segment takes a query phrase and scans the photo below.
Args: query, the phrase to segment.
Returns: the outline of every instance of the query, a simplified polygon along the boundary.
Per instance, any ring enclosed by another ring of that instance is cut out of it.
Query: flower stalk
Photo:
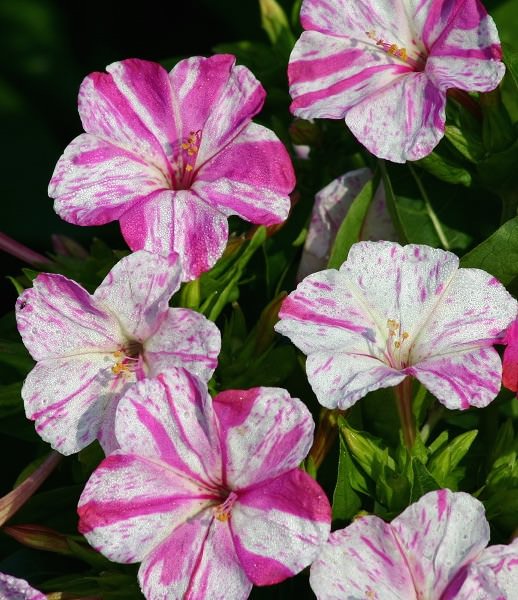
[[[396,402],[402,429],[405,446],[410,450],[414,446],[416,435],[416,426],[414,417],[412,411],[412,379],[408,377],[395,387]]]

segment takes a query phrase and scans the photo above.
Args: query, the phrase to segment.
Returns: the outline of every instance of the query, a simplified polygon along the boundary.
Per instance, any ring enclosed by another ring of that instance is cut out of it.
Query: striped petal
[[[442,594],[461,568],[477,557],[485,547],[489,539],[489,526],[485,517],[483,505],[470,495],[462,492],[456,493],[443,489],[426,494],[418,502],[411,505],[398,517],[392,521],[391,526],[406,557],[419,597],[428,598],[440,598]]]
[[[61,275],[49,274],[39,274],[33,282],[33,287],[24,291],[17,300],[16,307],[17,326],[25,345],[35,360],[82,354],[86,352],[108,352],[117,350],[122,336],[116,319],[92,298],[85,289],[73,281]]]
[[[97,438],[103,423],[107,406],[111,403],[116,403],[125,386],[132,381],[125,376],[115,377],[110,368],[116,362],[110,355],[102,352],[96,352],[58,359],[44,360],[37,363],[24,382],[22,392],[27,418],[35,421],[38,434],[54,448],[63,454],[67,455],[77,452],[88,445]]]
[[[214,496],[196,482],[172,470],[163,462],[117,451],[105,459],[89,479],[79,501],[78,512],[80,519],[79,528],[91,545],[113,561],[127,563],[141,561],[174,530],[195,517],[214,500]]]
[[[465,351],[501,342],[506,329],[516,316],[518,309],[518,305],[500,282],[488,273],[482,270],[460,268],[449,282],[446,280],[436,296],[435,303],[423,320],[418,336],[414,341],[411,355],[414,365],[434,355],[455,351]]]
[[[382,388],[395,386],[405,379],[407,375],[398,370],[388,367],[377,358],[360,354],[332,350],[311,353],[308,357],[306,363],[306,370],[309,382],[321,405],[331,409],[339,408],[343,410],[350,407],[369,392]]]
[[[401,163],[407,160],[417,160],[429,154],[444,135],[446,96],[430,80],[424,73],[412,73],[398,79],[392,84],[366,97],[347,112],[345,121],[354,135],[367,149],[378,157]]]
[[[392,83],[399,77],[411,72],[411,68],[395,59],[372,43],[364,33],[365,43],[347,39],[333,37],[314,31],[306,31],[301,35],[292,52],[288,69],[290,92],[293,102],[290,108],[295,115],[304,118],[343,118],[351,107]]]
[[[176,192],[169,190],[154,195],[152,199],[126,212],[120,219],[121,230],[126,241],[132,250],[143,249],[166,256],[173,252],[179,254],[184,273],[183,280],[192,280],[211,268],[222,254],[228,238],[228,224],[225,216],[207,204],[192,191],[183,190]]]
[[[322,544],[326,541],[330,531],[331,511],[328,499],[318,484],[308,475],[299,469],[294,469],[259,487],[241,493],[233,509],[230,521],[235,548],[241,564],[246,574],[255,585],[271,585],[294,575],[310,564],[315,558]]]
[[[416,23],[422,30],[422,38],[432,57],[449,55],[474,59],[474,66],[478,64],[477,59],[493,62],[499,61],[502,56],[497,30],[493,20],[487,13],[482,3],[477,0],[427,0],[419,3],[415,17]]]
[[[46,596],[29,585],[27,581],[2,573],[0,573],[0,599],[5,600],[46,600]]]
[[[152,164],[166,176],[170,174],[171,169],[169,161],[174,143],[179,137],[173,107],[172,90],[166,70],[157,63],[136,59],[130,59],[113,63],[107,67],[108,73],[91,73],[82,83],[79,94],[79,111],[85,131],[128,151],[148,163]]]
[[[420,597],[416,593],[406,559],[390,526],[376,516],[366,516],[356,520],[346,528],[332,533],[320,554],[311,567],[310,584],[318,600],[362,600],[366,599],[379,600],[416,600]],[[429,598],[440,598],[435,594]]]
[[[155,191],[169,187],[164,175],[151,163],[123,148],[89,134],[82,134],[70,143],[57,164],[49,186],[49,196],[55,199],[54,208],[58,215],[69,222],[80,225],[100,225],[120,218],[133,204],[146,198]]]
[[[175,108],[181,117],[184,138],[191,131],[201,131],[202,138],[197,159],[198,166],[204,163],[225,146],[248,124],[254,115],[258,113],[264,103],[265,91],[249,69],[242,66],[235,66],[235,57],[231,55],[219,54],[208,58],[194,57],[179,62],[170,73],[170,79],[175,98]]]
[[[173,254],[166,258],[143,251],[139,251],[121,259],[112,269],[94,293],[94,298],[97,302],[115,315],[128,336],[142,342],[155,333],[159,328],[167,315],[169,299],[180,286],[181,268],[177,255]]]
[[[514,542],[508,545],[496,545],[486,548],[469,567],[467,578],[460,591],[459,600],[469,600],[469,598],[481,598],[481,600],[491,600],[495,598],[512,599],[518,588],[518,542]],[[472,590],[472,595],[468,597],[468,592]],[[475,592],[479,592],[479,596],[475,596]],[[487,594],[482,596],[481,592]]]
[[[234,214],[254,223],[270,225],[283,221],[287,218],[290,206],[289,195],[296,183],[290,158],[283,145],[274,133],[265,127],[251,123],[220,152],[202,166],[196,178],[193,188],[206,202],[226,215]]]
[[[371,308],[363,298],[361,292],[342,273],[333,269],[329,269],[315,273],[305,278],[284,301],[279,312],[280,320],[275,327],[276,331],[288,337],[305,353],[346,350],[351,354],[377,355],[376,342],[382,347],[383,343],[378,325],[379,317],[371,312]]]
[[[217,489],[221,481],[221,460],[211,401],[205,384],[183,369],[172,368],[152,380],[144,380],[131,387],[119,404],[116,421],[116,437],[123,451],[163,462],[176,472],[180,473],[206,487]]]
[[[180,308],[170,308],[158,331],[145,342],[145,360],[149,367],[152,374],[157,374],[170,367],[183,367],[206,382],[210,379],[217,365],[217,359],[221,346],[221,333],[215,324],[202,315],[194,311]]]
[[[393,1],[357,0],[351,3],[347,0],[305,0],[301,9],[301,22],[304,29],[315,30],[337,36],[346,36],[361,40],[365,38],[367,32],[373,30],[392,42],[402,46],[408,45],[416,35],[410,26],[408,18],[408,5],[416,1],[398,0]]]
[[[202,598],[214,600],[246,600],[253,585],[246,576],[237,559],[227,523],[216,520],[209,511],[204,511],[195,518],[189,520],[179,527],[143,561],[139,571],[139,580],[146,598],[174,600]]]
[[[312,443],[314,424],[310,413],[301,401],[290,397],[288,391],[278,388],[257,388],[249,390],[231,390],[218,394],[214,399],[214,408],[217,420],[223,459],[223,483],[233,490],[241,490],[265,480],[269,480],[298,466],[307,454]]]
[[[485,407],[496,397],[500,390],[502,369],[501,360],[496,350],[492,348],[481,348],[470,351],[453,353],[431,357],[404,371],[414,376],[442,403],[449,409],[467,409],[473,406],[478,407]]]

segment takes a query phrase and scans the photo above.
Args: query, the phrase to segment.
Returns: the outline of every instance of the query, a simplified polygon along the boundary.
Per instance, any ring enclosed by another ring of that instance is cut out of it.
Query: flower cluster
[[[490,532],[481,503],[467,494],[442,489],[425,495],[388,524],[377,516],[365,516],[331,535],[331,508],[325,491],[302,467],[313,443],[314,421],[307,407],[282,387],[223,390],[212,398],[209,383],[218,365],[222,339],[217,325],[195,310],[168,305],[180,286],[208,272],[223,254],[229,238],[227,216],[236,215],[252,223],[270,226],[287,220],[295,181],[290,156],[274,132],[251,121],[263,105],[266,93],[248,68],[236,65],[232,55],[182,59],[169,73],[158,64],[130,58],[85,78],[79,91],[79,110],[85,132],[72,141],[57,164],[48,189],[57,213],[72,224],[97,225],[117,220],[132,253],[120,259],[93,293],[60,273],[39,274],[17,300],[16,313],[19,334],[36,363],[21,389],[25,410],[40,436],[62,454],[75,454],[97,439],[106,455],[86,484],[79,502],[80,531],[94,548],[116,563],[140,563],[138,577],[143,594],[151,600],[181,598],[246,599],[254,585],[272,585],[311,566],[311,584],[319,599],[511,599],[518,586],[518,544],[486,548]],[[496,278],[481,269],[460,268],[456,254],[421,244],[399,245],[381,185],[374,193],[356,243],[339,269],[326,268],[337,230],[372,172],[364,167],[331,182],[317,196],[295,290],[284,299],[275,328],[305,354],[307,377],[321,406],[345,411],[370,391],[395,386],[408,406],[403,427],[410,427],[407,382],[414,377],[448,410],[486,407],[500,391],[503,366],[494,344],[507,343],[503,383],[516,391],[516,301]],[[354,135],[375,155],[401,163],[430,153],[444,133],[446,90],[488,91],[496,87],[504,73],[496,28],[477,0],[425,1],[303,0],[301,13],[304,32],[294,47],[288,70],[293,114],[304,117],[344,118]],[[0,598],[43,598],[17,580],[0,574]],[[416,433],[406,439],[410,451]]]

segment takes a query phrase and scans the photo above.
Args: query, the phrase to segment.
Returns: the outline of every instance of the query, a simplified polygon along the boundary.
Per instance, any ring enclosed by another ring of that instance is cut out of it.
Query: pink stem
[[[17,487],[5,496],[0,499],[0,527],[23,506],[28,499],[32,496],[45,480],[54,470],[62,459],[62,455],[53,451],[35,471]]]
[[[29,264],[36,267],[43,265],[49,264],[52,262],[48,258],[34,251],[22,244],[11,238],[0,231],[0,249],[9,254],[16,257]]]

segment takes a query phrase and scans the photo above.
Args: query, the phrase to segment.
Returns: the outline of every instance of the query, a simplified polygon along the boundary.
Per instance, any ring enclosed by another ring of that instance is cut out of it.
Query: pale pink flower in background
[[[46,596],[33,588],[24,580],[2,573],[0,573],[0,600],[46,600]]]
[[[293,114],[305,118],[343,118],[354,135],[374,155],[396,162],[419,159],[429,154],[444,135],[446,92],[449,88],[485,92],[494,89],[503,77],[505,67],[501,61],[502,53],[495,24],[478,0],[304,0],[301,10],[301,23],[305,30],[293,49],[288,69]]]
[[[297,276],[299,281],[308,275],[326,268],[337,233],[353,202],[367,182],[372,178],[372,171],[366,167],[348,172],[334,180],[316,194],[314,206]],[[387,209],[383,185],[379,185],[375,193],[368,211],[360,233],[360,241],[397,240],[398,236]]]
[[[331,514],[327,497],[318,484],[298,467],[312,445],[314,424],[305,405],[280,388],[257,388],[245,391],[231,390],[218,394],[212,402],[205,385],[182,369],[170,369],[154,379],[141,382],[129,389],[117,408],[116,434],[120,449],[106,458],[90,478],[79,501],[80,530],[91,544],[112,561],[126,563],[140,562],[139,579],[144,594],[149,600],[190,598],[230,600],[247,598],[253,585],[270,585],[294,575],[310,564],[329,535]]]
[[[195,310],[168,307],[169,298],[180,286],[181,267],[176,254],[166,258],[140,250],[120,260],[92,296],[74,281],[58,274],[40,274],[34,281],[34,287],[26,290],[19,297],[16,306],[17,325],[24,343],[37,363],[24,382],[22,393],[27,417],[35,421],[38,434],[62,454],[72,454],[98,438],[107,453],[116,447],[113,423],[117,401],[126,389],[139,378],[153,375],[169,365],[185,367],[205,380],[210,378],[216,366],[221,343],[219,329]]]
[[[310,584],[319,600],[512,600],[518,597],[518,544],[487,546],[490,532],[482,503],[468,494],[444,489],[429,493],[403,511],[401,515],[388,524],[376,516],[363,516],[344,529],[333,532],[311,569]]]
[[[288,153],[273,131],[250,121],[264,104],[265,90],[245,66],[236,66],[232,55],[216,55],[210,58],[196,57],[180,61],[169,74],[157,63],[134,59],[114,63],[107,67],[108,73],[93,73],[83,81],[79,94],[79,111],[85,131],[68,146],[58,163],[49,186],[49,195],[55,199],[55,210],[65,220],[80,225],[98,225],[119,219],[123,236],[132,250],[144,249],[167,256],[174,251],[181,256],[185,280],[194,279],[212,267],[223,252],[228,238],[227,215],[237,215],[248,221],[268,226],[286,220],[290,208],[289,195],[296,182]]]
[[[460,268],[458,257],[452,253],[422,245],[401,245],[389,242],[360,242],[352,246],[348,258],[338,270],[330,269],[307,276],[284,301],[279,314],[280,320],[275,327],[307,355],[306,369],[309,381],[320,403],[329,408],[347,408],[372,390],[398,385],[408,376],[416,377],[441,403],[452,410],[486,406],[497,396],[501,385],[502,363],[492,344],[501,343],[505,330],[515,317],[518,305],[500,282],[483,270]]]

